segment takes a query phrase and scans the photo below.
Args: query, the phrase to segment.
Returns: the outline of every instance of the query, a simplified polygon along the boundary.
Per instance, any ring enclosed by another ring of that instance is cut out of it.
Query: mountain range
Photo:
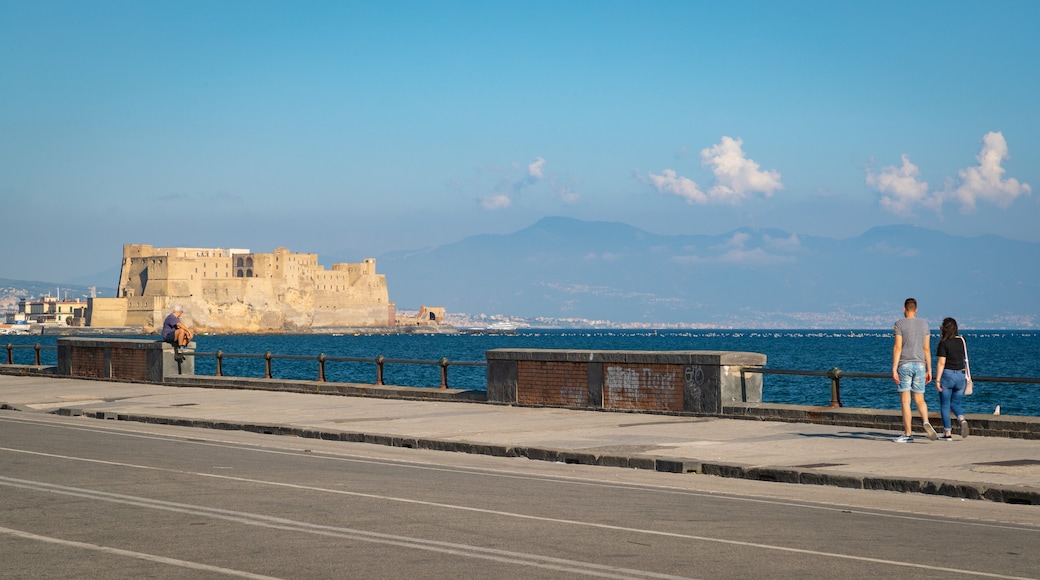
[[[992,236],[962,237],[914,226],[879,226],[853,238],[839,239],[799,235],[779,230],[743,228],[718,235],[659,235],[622,223],[584,221],[560,217],[548,217],[512,234],[471,236],[451,244],[420,250],[393,252],[378,258],[379,271],[387,275],[391,297],[402,309],[441,305],[449,312],[504,314],[540,320],[577,319],[663,326],[750,328],[888,328],[902,313],[903,300],[911,295],[919,300],[921,315],[937,327],[944,316],[953,316],[966,328],[1038,328],[1040,319],[1040,244]]]
[[[838,329],[887,328],[901,315],[904,298],[917,297],[921,313],[936,329],[944,316],[954,316],[965,329],[1040,329],[1040,244],[991,235],[971,237],[951,235],[915,226],[879,226],[854,237],[839,239],[801,235],[780,230],[743,228],[717,235],[660,235],[618,222],[597,222],[549,216],[517,232],[499,235],[475,235],[438,247],[388,253],[377,258],[377,271],[387,276],[390,297],[401,310],[417,310],[421,305],[445,307],[449,315],[515,317],[535,325],[757,328]],[[97,284],[99,295],[112,296],[119,265],[110,270],[62,283],[62,291],[74,296],[87,293],[85,286]],[[0,280],[10,308],[16,297],[54,291],[56,283]]]

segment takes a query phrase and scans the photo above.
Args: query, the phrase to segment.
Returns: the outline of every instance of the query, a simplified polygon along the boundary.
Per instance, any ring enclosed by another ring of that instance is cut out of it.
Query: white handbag
[[[966,384],[964,391],[964,395],[971,395],[973,392],[973,383],[970,372],[970,368],[966,343],[963,337],[958,336],[961,340],[964,347],[965,371]]]

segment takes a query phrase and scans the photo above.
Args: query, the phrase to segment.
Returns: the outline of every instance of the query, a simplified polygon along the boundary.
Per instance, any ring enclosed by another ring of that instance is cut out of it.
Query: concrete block
[[[530,459],[535,460],[555,462],[559,460],[559,451],[551,449],[537,448],[532,447],[527,449],[527,457]]]
[[[861,476],[853,475],[827,473],[811,471],[803,471],[799,473],[799,483],[815,485],[823,485],[856,489],[863,489],[863,480]]]
[[[597,457],[594,454],[581,452],[567,451],[558,453],[558,460],[568,464],[596,465],[597,461]]]
[[[720,463],[714,463],[702,462],[701,467],[701,473],[707,475],[713,475],[722,477],[737,478],[744,478],[746,467],[738,464]]]
[[[763,481],[789,483],[799,483],[800,477],[800,471],[782,468],[762,467],[755,467],[744,470],[744,478],[749,479]]]
[[[894,491],[906,493],[920,493],[925,486],[925,482],[918,480],[894,478],[876,477],[865,477],[863,480],[863,489],[874,490]]]

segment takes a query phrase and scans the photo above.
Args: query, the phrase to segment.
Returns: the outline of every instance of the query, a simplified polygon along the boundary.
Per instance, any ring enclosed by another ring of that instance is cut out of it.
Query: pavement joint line
[[[841,473],[795,467],[755,466],[737,463],[635,455],[598,454],[573,450],[454,441],[387,434],[350,431],[334,431],[274,424],[262,424],[97,411],[62,407],[50,413],[65,416],[75,416],[219,430],[238,430],[264,434],[360,443],[437,451],[444,451],[503,457],[517,457],[551,462],[652,470],[660,472],[682,474],[689,473],[758,481],[831,486],[856,489],[917,493],[1015,504],[1040,505],[1040,490],[1012,485],[1005,486],[959,481]]]

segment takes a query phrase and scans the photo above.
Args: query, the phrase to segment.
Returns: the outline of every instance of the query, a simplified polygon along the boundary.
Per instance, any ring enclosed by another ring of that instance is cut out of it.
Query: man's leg
[[[911,393],[908,391],[903,391],[899,393],[902,407],[902,415],[904,427],[904,434],[908,436],[912,434],[912,421],[911,398]]]
[[[913,391],[914,401],[922,418],[924,430],[929,439],[933,440],[933,441],[937,439],[937,434],[933,427],[930,424],[925,396],[924,392]]]
[[[929,423],[928,409],[924,393],[915,393],[913,395],[914,402],[924,423]]]

